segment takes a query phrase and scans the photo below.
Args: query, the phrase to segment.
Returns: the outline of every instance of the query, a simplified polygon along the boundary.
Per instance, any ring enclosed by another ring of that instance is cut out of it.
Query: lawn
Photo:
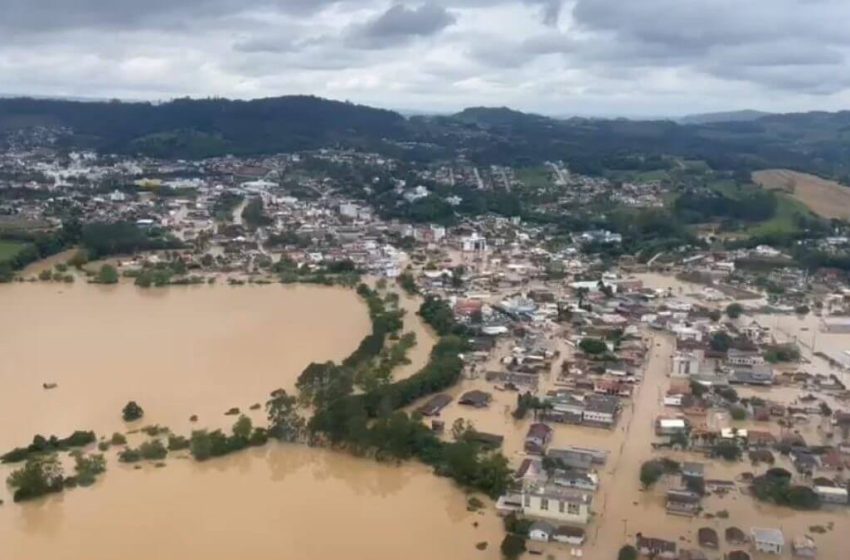
[[[26,247],[26,244],[21,242],[13,241],[0,240],[0,263],[6,262],[12,259],[22,250]]]

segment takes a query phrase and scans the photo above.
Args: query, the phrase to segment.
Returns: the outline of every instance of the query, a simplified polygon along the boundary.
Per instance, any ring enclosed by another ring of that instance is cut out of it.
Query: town
[[[442,439],[467,441],[505,456],[514,474],[508,491],[478,513],[503,517],[505,532],[500,551],[510,559],[525,553],[549,557],[711,559],[840,558],[840,531],[848,526],[848,480],[843,472],[850,466],[850,405],[848,401],[850,280],[836,267],[805,268],[786,247],[766,244],[735,248],[645,246],[645,260],[617,250],[634,240],[587,217],[599,201],[650,212],[663,206],[672,186],[656,179],[609,180],[572,173],[559,161],[535,170],[475,166],[466,161],[415,167],[376,154],[330,150],[251,158],[224,157],[198,161],[162,160],[34,148],[22,141],[0,157],[0,279],[21,282],[131,282],[145,290],[169,285],[227,283],[234,287],[281,282],[354,285],[361,279],[395,286],[408,295],[445,301],[469,341],[460,383],[406,407]],[[578,226],[567,234],[550,220],[510,214],[517,190],[536,201],[535,214],[574,220]],[[848,246],[850,237],[838,229],[806,245],[828,255]],[[29,275],[26,266],[39,258],[54,264]],[[71,229],[80,230],[72,244],[60,240]],[[716,229],[701,234],[707,239],[720,235]]]

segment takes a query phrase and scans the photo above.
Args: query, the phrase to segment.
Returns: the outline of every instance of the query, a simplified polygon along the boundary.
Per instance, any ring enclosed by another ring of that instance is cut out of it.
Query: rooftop
[[[751,531],[754,541],[780,546],[784,546],[785,542],[784,535],[781,530],[774,528],[752,528]]]

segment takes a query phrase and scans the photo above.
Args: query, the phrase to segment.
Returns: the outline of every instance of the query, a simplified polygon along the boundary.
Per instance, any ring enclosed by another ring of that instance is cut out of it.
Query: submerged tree
[[[143,417],[145,411],[135,401],[131,401],[122,409],[122,415],[123,419],[127,422],[137,420]]]
[[[14,490],[13,499],[17,502],[33,499],[50,493],[62,491],[63,485],[63,469],[56,454],[51,454],[31,456],[23,467],[12,472],[7,479],[8,486]]]
[[[271,399],[266,403],[266,407],[269,424],[269,433],[280,440],[293,442],[301,438],[305,429],[305,420],[298,412],[299,408],[297,398],[287,394],[285,390],[280,389],[272,393]]]

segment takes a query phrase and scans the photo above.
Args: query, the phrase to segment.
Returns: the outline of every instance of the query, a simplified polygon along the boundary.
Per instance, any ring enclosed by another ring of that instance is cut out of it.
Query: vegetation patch
[[[0,456],[0,462],[5,463],[14,463],[28,460],[34,456],[55,453],[89,445],[95,443],[96,437],[94,431],[76,431],[66,438],[58,438],[55,436],[46,437],[39,435],[34,436],[32,443],[25,447],[18,447]]]

